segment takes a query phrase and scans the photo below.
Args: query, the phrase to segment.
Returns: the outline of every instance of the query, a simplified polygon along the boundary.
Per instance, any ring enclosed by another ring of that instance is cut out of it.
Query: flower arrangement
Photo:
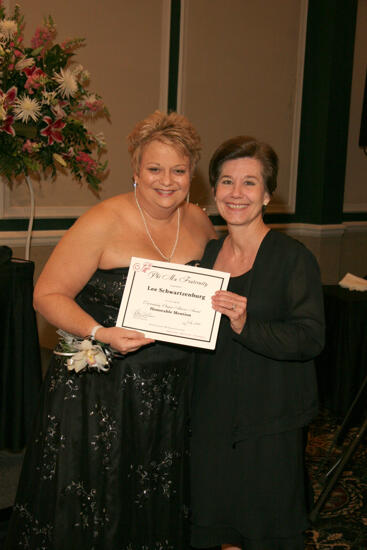
[[[79,180],[84,180],[97,192],[107,164],[100,162],[100,156],[106,146],[102,133],[95,135],[84,126],[87,119],[109,115],[101,97],[88,91],[89,73],[79,64],[73,62],[74,51],[85,43],[84,39],[77,38],[69,40],[61,44],[55,44],[56,28],[52,16],[45,19],[43,25],[36,29],[29,47],[23,45],[24,18],[21,14],[19,6],[16,6],[12,17],[6,18],[5,10],[0,0],[0,174],[6,177],[10,183],[15,176],[35,174],[51,175],[55,178],[57,168],[67,168]]]

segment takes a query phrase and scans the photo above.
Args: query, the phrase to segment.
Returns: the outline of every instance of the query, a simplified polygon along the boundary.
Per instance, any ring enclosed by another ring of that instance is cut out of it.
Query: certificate
[[[230,273],[191,266],[132,257],[116,326],[143,332],[145,337],[168,342],[210,349],[215,348],[221,314],[212,309],[211,296],[218,290],[227,290]]]

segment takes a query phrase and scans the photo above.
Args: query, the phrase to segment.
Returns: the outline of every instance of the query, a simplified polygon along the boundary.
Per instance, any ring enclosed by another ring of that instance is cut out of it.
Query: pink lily
[[[14,120],[14,116],[6,112],[14,103],[17,96],[17,88],[13,85],[5,94],[0,88],[0,104],[2,115],[2,122],[0,127],[0,131],[4,131],[10,135],[15,136],[15,131],[13,127]]]
[[[5,131],[3,132],[10,134],[8,135],[16,136],[15,131],[12,125],[14,122],[14,116],[10,115],[8,115],[4,120],[0,128],[0,131]]]
[[[67,116],[65,111],[64,111],[63,107],[69,103],[66,101],[59,101],[58,104],[52,107],[51,108],[52,111],[56,118],[63,118]]]
[[[2,104],[4,108],[5,109],[6,109],[14,104],[15,100],[17,97],[17,87],[13,86],[5,93],[0,89],[0,104]]]
[[[62,143],[63,140],[61,131],[65,126],[67,124],[60,119],[57,119],[54,123],[49,116],[43,116],[43,120],[48,125],[43,129],[41,130],[40,134],[45,137],[48,137],[48,145],[52,145],[55,142]]]

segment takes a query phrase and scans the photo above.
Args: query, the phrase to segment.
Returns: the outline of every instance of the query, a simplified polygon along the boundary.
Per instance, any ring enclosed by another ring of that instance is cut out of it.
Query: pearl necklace
[[[150,240],[154,247],[157,251],[166,261],[170,262],[176,250],[179,238],[180,226],[180,208],[177,209],[177,230],[175,242],[171,251],[171,255],[167,256],[162,252],[153,239],[148,227],[143,211],[139,203],[136,192],[136,185],[134,191],[135,200],[139,211],[143,221],[146,232]]]

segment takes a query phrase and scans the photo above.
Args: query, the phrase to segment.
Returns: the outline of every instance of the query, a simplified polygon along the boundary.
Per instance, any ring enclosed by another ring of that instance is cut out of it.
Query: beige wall
[[[252,135],[271,144],[280,156],[280,168],[278,188],[269,208],[270,212],[293,212],[294,208],[299,127],[299,111],[302,82],[307,3],[302,0],[284,0],[280,2],[231,0],[225,5],[222,0],[186,0],[183,16],[183,35],[179,106],[194,122],[202,135],[204,144],[202,161],[199,165],[198,189],[192,191],[193,200],[209,206],[209,211],[216,209],[207,185],[207,169],[210,157],[217,146],[225,139],[242,134]]]
[[[354,57],[349,126],[344,201],[343,212],[367,212],[367,156],[358,145],[362,111],[364,88],[367,66],[367,0],[358,0],[358,5]],[[367,222],[350,222],[346,226],[339,251],[340,261],[340,275],[350,272],[362,277],[367,276]]]
[[[349,212],[362,211],[367,212],[367,156],[358,145],[361,121],[365,78],[366,78],[367,62],[367,0],[358,0],[358,7],[354,58],[349,127],[344,202],[344,211]]]

